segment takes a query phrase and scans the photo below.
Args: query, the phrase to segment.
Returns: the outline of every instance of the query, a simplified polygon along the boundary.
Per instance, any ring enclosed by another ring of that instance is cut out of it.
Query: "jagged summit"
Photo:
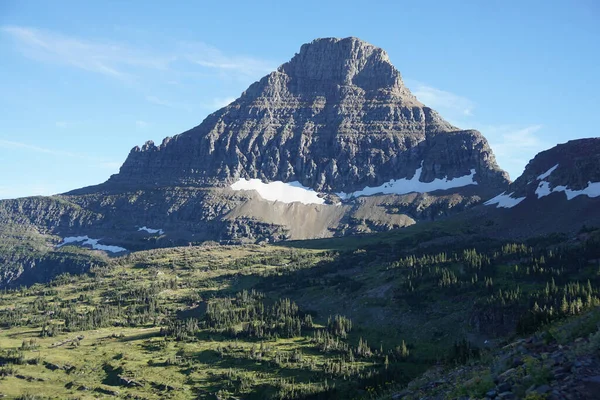
[[[227,186],[241,178],[255,178],[264,181],[300,182],[304,186],[323,192],[351,192],[381,185],[392,179],[410,179],[422,165],[422,182],[466,176],[474,169],[478,185],[502,187],[508,183],[507,175],[497,165],[492,151],[484,137],[475,130],[461,130],[448,123],[436,112],[420,103],[403,84],[400,73],[390,62],[384,50],[356,38],[335,39],[325,38],[305,44],[291,60],[249,87],[236,101],[210,115],[198,126],[172,138],[166,138],[159,147],[151,143],[133,149],[117,175],[112,176],[107,185],[112,187],[185,186]]]

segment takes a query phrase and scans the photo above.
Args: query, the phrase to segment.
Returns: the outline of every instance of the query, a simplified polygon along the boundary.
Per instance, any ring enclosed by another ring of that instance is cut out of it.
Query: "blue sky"
[[[105,181],[111,174],[116,173],[132,147],[150,139],[156,142],[200,124],[204,117],[240,95],[247,86],[292,57],[302,44],[318,37],[358,37],[385,49],[407,84],[422,102],[438,110],[446,119],[462,128],[477,128],[490,140],[500,165],[515,179],[535,153],[574,138],[598,136],[600,95],[600,3],[594,0],[550,1],[370,1],[304,1],[300,2],[232,1],[174,2],[142,1],[54,1],[0,0],[0,198],[57,193]]]

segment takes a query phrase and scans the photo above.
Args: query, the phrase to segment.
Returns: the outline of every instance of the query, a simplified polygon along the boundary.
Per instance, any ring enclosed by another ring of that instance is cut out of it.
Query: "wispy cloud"
[[[152,70],[169,72],[176,77],[167,78],[167,82],[177,82],[176,62],[186,62],[188,71],[192,65],[199,69],[206,69],[216,71],[221,74],[231,74],[254,77],[258,74],[265,74],[273,69],[272,64],[259,58],[239,55],[229,55],[218,49],[202,42],[172,43],[171,48],[175,50],[162,51],[155,49],[151,51],[137,48],[124,43],[79,38],[51,31],[21,26],[2,26],[1,31],[11,37],[15,42],[20,52],[27,57],[37,61],[72,67],[130,82],[136,79],[138,70]]]
[[[417,81],[409,82],[413,93],[422,103],[443,113],[444,111],[464,117],[465,116],[472,116],[475,103],[469,99],[465,97],[443,90],[433,87]]]
[[[263,75],[272,71],[276,68],[272,63],[258,58],[246,56],[234,55],[228,55],[216,48],[201,42],[186,42],[179,45],[180,50],[184,58],[193,63],[202,67],[228,72],[233,72],[248,76]]]
[[[152,104],[157,105],[168,108],[175,109],[179,109],[187,111],[191,111],[199,107],[190,104],[181,102],[167,100],[163,98],[160,98],[156,96],[146,96],[146,101]]]
[[[46,154],[57,157],[66,157],[90,161],[93,162],[98,163],[99,166],[107,168],[113,168],[117,163],[113,161],[108,161],[104,159],[84,154],[75,153],[66,151],[32,145],[31,144],[3,139],[0,139],[0,148],[25,151]]]
[[[55,124],[56,127],[59,128],[67,128],[73,125],[73,123],[69,121],[56,121]]]
[[[118,171],[122,164],[122,162],[108,161],[106,162],[102,162],[98,165],[103,168],[115,171]]]
[[[137,128],[142,129],[150,126],[150,123],[147,122],[142,120],[138,120],[134,122]]]
[[[537,153],[550,147],[550,144],[543,140],[540,134],[543,130],[543,126],[539,124],[519,125],[509,123],[498,125],[481,123],[473,113],[476,103],[470,99],[460,95],[430,86],[422,82],[407,80],[407,84],[411,87],[413,92],[421,102],[437,110],[445,118],[454,125],[467,129],[478,129],[488,140],[496,157],[499,166],[508,172],[512,179],[517,178],[523,171],[526,165]]]
[[[544,141],[541,135],[543,131],[543,126],[539,124],[525,126],[504,125],[496,126],[480,126],[479,128],[486,137],[487,137],[501,167],[509,172],[512,179],[516,179],[523,171],[526,165],[537,153],[550,147],[552,145]]]
[[[2,31],[13,38],[22,54],[29,58],[43,62],[69,66],[123,80],[130,80],[133,76],[130,69],[135,68],[167,69],[174,57],[147,54],[121,44],[89,40],[76,38],[58,33],[28,27],[12,26],[3,26]]]
[[[52,185],[36,183],[30,184],[16,185],[6,186],[0,186],[0,199],[11,199],[23,197],[34,196],[47,196],[66,191],[67,189]]]
[[[0,139],[0,147],[8,149],[18,149],[40,153],[48,154],[56,156],[63,156],[75,158],[83,158],[83,156],[73,153],[60,150],[46,148],[38,146],[20,142],[13,141],[2,139]]]
[[[214,111],[222,108],[228,105],[237,99],[234,97],[218,97],[213,99],[211,99],[213,100],[202,105],[203,108],[209,110]]]

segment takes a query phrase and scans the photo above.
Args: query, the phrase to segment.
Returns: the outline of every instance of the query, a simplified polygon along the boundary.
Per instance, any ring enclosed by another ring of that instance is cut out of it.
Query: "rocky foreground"
[[[482,355],[480,361],[471,360],[467,365],[450,368],[439,366],[430,370],[403,390],[394,393],[387,397],[395,400],[430,399],[525,399],[572,400],[600,398],[600,340],[599,309],[583,317],[555,328],[490,349]]]

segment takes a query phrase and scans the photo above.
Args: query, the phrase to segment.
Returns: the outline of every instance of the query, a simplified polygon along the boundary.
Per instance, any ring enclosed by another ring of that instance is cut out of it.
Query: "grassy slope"
[[[499,243],[478,238],[468,231],[451,233],[454,227],[437,224],[378,235],[293,243],[282,246],[215,247],[211,248],[188,247],[145,251],[112,260],[109,267],[95,267],[90,274],[77,277],[61,276],[52,283],[0,294],[0,316],[16,309],[23,311],[20,323],[5,324],[0,332],[0,349],[6,354],[17,351],[24,341],[35,340],[35,348],[22,350],[24,362],[5,366],[14,370],[0,382],[0,392],[12,396],[33,393],[56,398],[95,398],[111,391],[147,398],[190,398],[220,394],[241,398],[272,395],[284,388],[310,386],[319,391],[326,390],[324,381],[341,389],[360,376],[358,372],[326,373],[327,366],[345,357],[341,353],[320,351],[311,338],[312,329],[292,338],[257,339],[200,329],[190,341],[176,341],[159,334],[170,318],[203,317],[203,308],[210,299],[231,296],[242,290],[255,288],[265,293],[268,301],[289,297],[314,316],[316,328],[326,325],[329,315],[342,314],[353,319],[354,327],[345,341],[355,348],[361,339],[366,339],[375,354],[348,362],[351,370],[382,371],[385,358],[405,339],[412,353],[408,361],[392,360],[393,367],[402,370],[404,378],[395,377],[397,383],[406,382],[446,355],[453,342],[468,335],[475,340],[468,321],[475,301],[488,292],[482,285],[467,285],[472,274],[460,263],[450,263],[447,267],[458,275],[460,282],[455,287],[439,288],[437,271],[427,275],[415,295],[407,296],[406,284],[413,269],[396,266],[394,262],[409,254],[436,253],[440,249],[461,251],[464,246],[494,247]],[[65,322],[48,314],[50,310],[72,309],[81,314],[114,302],[119,298],[124,299],[125,314],[113,319],[111,326],[81,331],[59,332],[53,337],[39,337],[44,324],[60,326]],[[507,290],[515,286],[516,278],[526,291],[540,289],[548,280],[543,274],[529,278],[513,275],[514,262],[505,260],[480,273],[496,278],[495,288]],[[127,315],[137,313],[129,298],[132,291],[161,287],[153,296],[163,310],[154,317],[142,322],[128,322]],[[134,378],[142,387],[124,387],[116,375]],[[573,279],[583,279],[594,274],[596,269],[585,267]],[[75,366],[72,372],[48,369],[49,364]],[[78,344],[52,345],[79,336],[85,336]],[[298,351],[302,353],[302,361],[281,360]],[[369,385],[351,393],[357,397],[369,394]],[[260,359],[253,355],[262,342],[265,348]],[[46,306],[38,307],[43,295]]]

